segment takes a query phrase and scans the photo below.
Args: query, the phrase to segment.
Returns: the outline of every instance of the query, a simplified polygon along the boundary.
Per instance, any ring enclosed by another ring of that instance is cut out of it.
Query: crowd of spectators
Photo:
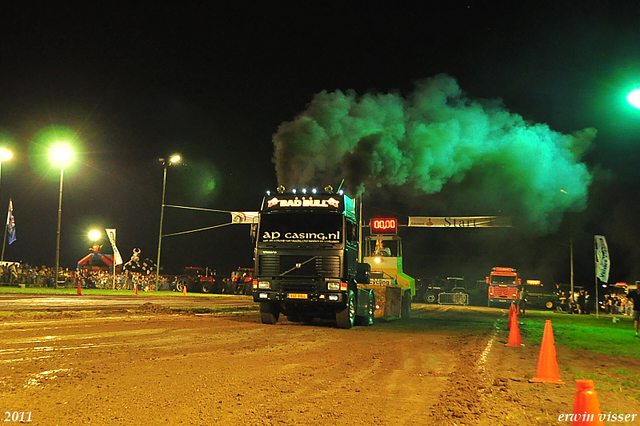
[[[568,295],[571,293],[561,292],[559,296],[559,302],[558,311],[575,314],[588,314],[594,311],[595,303],[587,291],[581,290],[574,293],[573,299]],[[619,294],[613,293],[604,295],[604,300],[599,302],[599,308],[601,313],[619,315],[633,315],[633,302],[625,296],[627,294]]]
[[[609,314],[632,315],[633,313],[633,301],[629,299],[623,294],[617,294],[605,294],[604,299],[602,303],[601,308],[605,313]]]
[[[96,270],[82,269],[75,271],[65,268],[60,268],[58,276],[58,287],[77,287],[79,282],[82,288],[117,289],[134,290],[137,285],[139,290],[169,290],[171,279],[165,276],[161,276],[156,289],[156,274],[146,274],[125,271],[121,273],[116,273],[114,281],[114,275],[105,270]],[[0,284],[7,285],[20,285],[38,287],[55,287],[55,268],[44,266],[34,266],[24,263],[12,262],[0,266]]]

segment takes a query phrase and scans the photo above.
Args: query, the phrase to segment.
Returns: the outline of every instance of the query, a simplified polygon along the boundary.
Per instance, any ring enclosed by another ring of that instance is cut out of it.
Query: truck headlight
[[[339,291],[341,282],[339,281],[328,281],[327,284],[327,290],[330,291]]]
[[[270,282],[268,281],[259,281],[258,284],[258,288],[261,289],[270,289]]]

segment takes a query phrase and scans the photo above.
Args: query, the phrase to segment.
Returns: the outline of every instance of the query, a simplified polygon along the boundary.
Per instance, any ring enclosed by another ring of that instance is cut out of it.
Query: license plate
[[[288,295],[289,300],[290,299],[308,299],[308,294],[290,293]]]

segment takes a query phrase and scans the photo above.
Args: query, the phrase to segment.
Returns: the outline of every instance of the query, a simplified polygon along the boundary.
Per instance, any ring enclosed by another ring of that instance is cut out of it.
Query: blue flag
[[[9,239],[9,244],[12,244],[15,240],[16,242],[16,232],[15,217],[14,219],[12,200],[11,201],[10,199],[8,216],[6,225]]]

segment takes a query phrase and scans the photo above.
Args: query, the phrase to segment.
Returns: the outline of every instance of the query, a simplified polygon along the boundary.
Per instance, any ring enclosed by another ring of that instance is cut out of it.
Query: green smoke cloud
[[[315,96],[305,110],[292,121],[281,124],[273,138],[275,148],[274,159],[279,183],[287,187],[320,186],[345,179],[346,187],[350,192],[360,192],[365,188],[409,185],[427,194],[438,193],[449,182],[463,182],[470,172],[484,183],[481,187],[488,191],[500,188],[516,195],[528,222],[540,229],[547,229],[552,221],[557,221],[557,213],[569,209],[578,210],[584,207],[591,178],[586,166],[580,159],[595,138],[596,130],[590,128],[568,135],[553,131],[545,124],[527,122],[519,115],[506,110],[500,101],[472,100],[464,96],[456,81],[451,76],[439,75],[416,83],[415,91],[407,99],[396,93],[358,95],[352,91],[321,92]]]

